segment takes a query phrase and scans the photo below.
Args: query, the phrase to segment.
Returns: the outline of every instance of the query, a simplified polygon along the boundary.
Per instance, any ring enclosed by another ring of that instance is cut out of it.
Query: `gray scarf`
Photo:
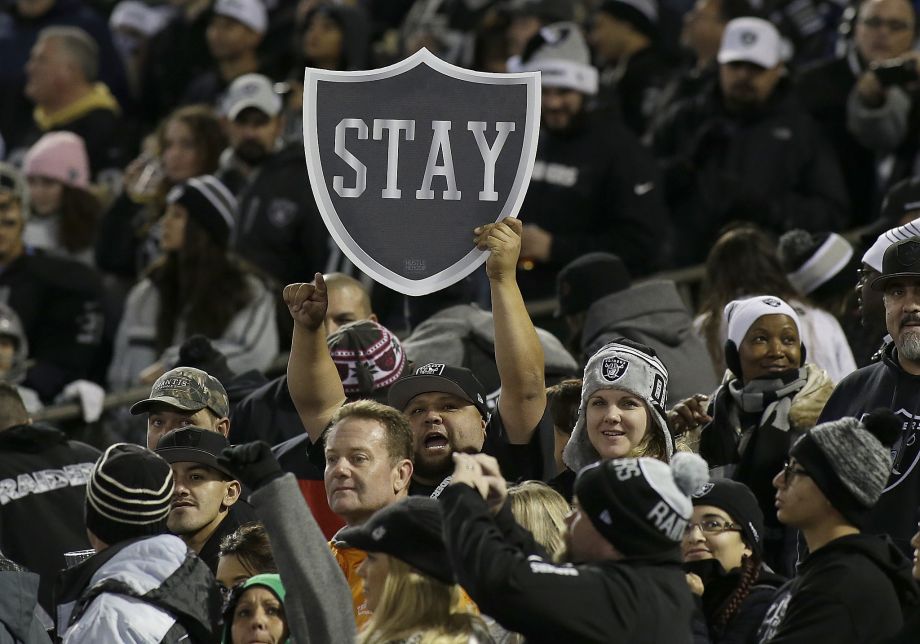
[[[745,413],[762,413],[758,427],[769,426],[782,431],[790,431],[789,416],[794,395],[805,386],[807,373],[804,367],[783,378],[767,379],[755,379],[745,384],[739,379],[730,380],[727,385],[729,393],[740,410]]]

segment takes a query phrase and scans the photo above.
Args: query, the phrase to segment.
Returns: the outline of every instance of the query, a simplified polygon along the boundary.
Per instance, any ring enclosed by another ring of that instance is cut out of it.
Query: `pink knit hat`
[[[25,156],[23,167],[26,177],[37,176],[56,180],[75,188],[85,190],[89,189],[89,160],[83,139],[74,133],[63,131],[46,133],[29,150]]]

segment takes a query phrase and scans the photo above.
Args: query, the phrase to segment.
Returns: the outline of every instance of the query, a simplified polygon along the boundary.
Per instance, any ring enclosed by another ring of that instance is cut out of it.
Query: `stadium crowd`
[[[0,0],[0,642],[485,644],[608,642],[764,644],[920,643],[920,4],[912,0],[410,0]],[[352,72],[394,64],[424,47],[450,63],[483,72],[541,72],[541,123],[532,177],[517,218],[481,222],[462,243],[488,253],[483,267],[451,286],[421,298],[400,295],[360,272],[334,242],[318,209],[305,162],[302,117],[304,67]],[[66,403],[77,403],[80,419],[39,420]]]

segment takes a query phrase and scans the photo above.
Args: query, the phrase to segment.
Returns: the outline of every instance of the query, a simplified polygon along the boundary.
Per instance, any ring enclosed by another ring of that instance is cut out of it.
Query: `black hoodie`
[[[911,575],[911,564],[888,539],[866,534],[855,534],[836,539],[809,555],[799,567],[799,575],[779,589],[757,634],[757,642],[773,644],[799,642],[810,644],[829,642],[837,644],[880,642],[898,633],[906,616],[916,610],[920,593]]]
[[[920,376],[908,374],[900,367],[893,342],[885,347],[881,361],[857,370],[846,377],[838,384],[819,417],[819,424],[848,416],[860,418],[877,408],[888,408],[902,420],[902,434],[892,447],[893,457],[893,469],[882,496],[873,508],[863,528],[864,533],[887,534],[905,554],[913,553],[909,543],[920,519],[920,420]]]

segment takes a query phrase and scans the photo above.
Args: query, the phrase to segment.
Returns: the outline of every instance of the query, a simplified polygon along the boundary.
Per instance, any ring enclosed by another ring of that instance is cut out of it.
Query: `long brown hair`
[[[217,115],[210,107],[203,105],[191,105],[176,109],[162,120],[156,132],[157,149],[161,154],[166,146],[166,130],[170,123],[177,121],[183,123],[191,132],[198,157],[199,165],[197,175],[212,174],[219,168],[220,155],[227,145],[227,140]],[[161,188],[163,195],[172,187],[172,183],[164,176],[164,184]]]
[[[781,265],[775,250],[775,243],[763,230],[748,224],[726,231],[717,241],[708,255],[705,266],[706,271],[703,283],[704,298],[699,313],[703,315],[702,330],[710,356],[719,374],[725,371],[724,352],[721,337],[723,310],[730,301],[746,296],[762,294],[770,294],[787,301],[794,300],[805,303],[805,299],[790,283]]]
[[[62,193],[57,236],[59,245],[72,254],[92,247],[95,242],[98,221],[100,217],[102,206],[97,197],[89,191],[62,184]]]
[[[184,336],[199,333],[213,339],[221,336],[235,315],[254,298],[245,278],[250,269],[214,241],[195,219],[189,217],[186,222],[184,243],[181,249],[158,259],[150,268],[148,274],[161,296],[156,325],[156,344],[159,352],[174,344],[177,326],[180,321],[184,324]]]

